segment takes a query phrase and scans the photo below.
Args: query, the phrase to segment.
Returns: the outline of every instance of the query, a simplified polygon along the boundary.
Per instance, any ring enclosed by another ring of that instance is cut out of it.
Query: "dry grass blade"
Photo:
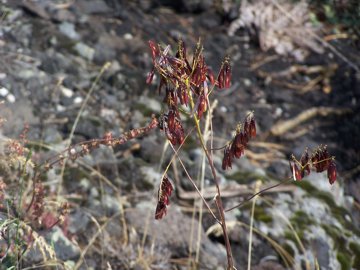
[[[222,191],[222,198],[240,197],[247,196],[253,194],[254,188],[247,185],[243,185],[237,184],[231,183],[233,184],[222,185],[220,186]],[[272,188],[275,183],[270,183],[265,185],[263,189],[270,188],[270,189],[263,193],[267,193],[292,192],[297,188],[295,186],[289,185],[280,186]],[[196,191],[188,191],[180,190],[179,193],[179,199],[184,200],[195,200],[199,198]],[[204,189],[204,199],[213,199],[216,193],[216,187],[211,186]]]
[[[294,259],[292,255],[288,252],[278,243],[266,234],[255,228],[253,228],[253,231],[265,239],[273,246],[276,251],[280,256],[288,269],[292,269],[291,267],[294,263]],[[217,224],[212,225],[214,226],[209,227],[206,233],[208,235],[214,234],[216,237],[220,237],[222,235],[222,231],[221,227]],[[247,228],[250,229],[249,225],[239,221],[228,221],[227,225],[228,225],[229,230],[230,230],[236,226],[242,226]]]
[[[254,217],[256,202],[258,196],[255,196],[252,202],[251,214],[250,223],[249,241],[248,252],[248,270],[251,270],[252,245],[253,233],[253,229]],[[261,182],[259,179],[256,183],[255,188],[255,193],[259,192],[261,186]]]
[[[95,233],[89,241],[88,245],[84,248],[80,255],[80,257],[73,269],[74,270],[76,270],[80,268],[84,259],[85,256],[88,251],[95,242],[97,238],[102,232],[109,222],[120,215],[120,213],[116,213],[107,220],[106,221],[103,225],[100,226],[100,225],[95,218],[91,217],[91,220],[95,223],[98,228],[97,232]]]
[[[87,94],[79,110],[69,135],[68,142],[69,140],[68,147],[71,145],[71,142],[74,135],[75,130],[77,126],[81,116],[87,104],[89,99],[94,91],[97,84],[104,73],[109,67],[110,69],[111,64],[110,62],[106,62],[103,66]],[[60,194],[62,190],[62,181],[66,166],[66,162],[64,162],[61,169],[61,177],[58,186],[57,193]]]
[[[209,130],[212,119],[213,112],[217,105],[217,100],[214,100],[214,101],[211,105],[209,110],[208,111],[206,119],[203,134],[203,138],[206,146],[207,142],[211,136],[212,133]],[[201,239],[202,224],[203,208],[203,204],[200,200],[199,211],[198,227],[197,244],[196,256],[195,260],[198,265],[200,257]],[[204,180],[205,176],[206,156],[204,152],[202,154],[202,160],[200,170],[200,191],[203,196],[204,192]],[[208,104],[209,103],[209,99],[207,99]]]

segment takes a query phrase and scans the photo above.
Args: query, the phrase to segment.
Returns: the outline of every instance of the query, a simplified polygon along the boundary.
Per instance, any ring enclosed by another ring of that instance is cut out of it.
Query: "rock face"
[[[195,254],[197,247],[198,224],[197,220],[193,220],[189,217],[181,212],[180,208],[175,205],[171,206],[170,210],[167,216],[162,220],[153,222],[153,218],[154,210],[151,204],[142,203],[127,213],[126,218],[131,227],[140,235],[140,240],[145,233],[146,235],[147,242],[156,244],[154,245],[162,248],[173,258],[181,258],[189,256],[189,249]],[[204,265],[209,269],[226,269],[221,266],[226,262],[226,252],[223,246],[220,245],[209,240],[202,227],[201,227],[200,265]]]
[[[73,243],[65,236],[63,232],[59,227],[56,226],[44,235],[45,242],[40,241],[35,241],[33,245],[30,250],[26,252],[25,259],[26,264],[31,265],[37,264],[43,261],[44,259],[49,258],[62,261],[75,260],[79,257],[80,253],[80,249],[77,245]]]

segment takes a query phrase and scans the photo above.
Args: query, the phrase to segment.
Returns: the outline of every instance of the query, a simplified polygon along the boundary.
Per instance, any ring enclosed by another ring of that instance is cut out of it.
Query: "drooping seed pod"
[[[216,84],[215,83],[215,80],[213,71],[209,68],[207,66],[207,76],[211,84],[212,85]]]
[[[229,62],[229,58],[227,56],[224,61],[220,70],[218,78],[218,85],[219,89],[230,88],[231,84],[231,75],[232,77],[231,71],[231,67]]]
[[[243,143],[243,133],[241,132],[237,134],[236,135],[232,143],[232,147],[231,150],[234,157],[239,158],[244,154],[245,146]]]
[[[204,94],[201,94],[199,97],[199,99],[197,107],[197,115],[199,119],[201,118],[203,114],[207,109],[207,102],[205,97]]]
[[[250,137],[252,138],[256,137],[256,125],[254,117],[252,117],[250,121]]]
[[[303,178],[300,170],[295,162],[293,162],[289,161],[290,166],[292,173],[292,174],[294,181],[299,181],[303,179],[301,178]]]
[[[153,80],[154,74],[154,69],[152,69],[147,75],[146,82],[147,84],[151,84]]]
[[[327,174],[329,182],[331,185],[334,184],[337,178],[337,174],[335,162],[332,160],[329,165],[327,170]]]
[[[173,190],[173,186],[167,176],[166,175],[162,178],[158,192],[158,201],[157,206],[155,212],[155,219],[161,219],[166,215],[167,211],[167,206],[170,202],[169,198],[171,195]]]
[[[149,41],[149,46],[151,50],[152,56],[153,61],[155,61],[156,58],[159,54],[159,50],[158,46],[154,41],[150,40]]]
[[[224,154],[222,164],[222,169],[225,170],[228,168],[232,168],[232,155],[230,146],[228,146],[230,145],[226,146],[224,150]]]
[[[176,116],[174,110],[170,110],[167,115],[167,120],[168,128],[171,132],[172,131],[175,129],[175,118]]]
[[[231,84],[231,78],[232,76],[231,71],[231,67],[229,63],[230,62],[226,62],[225,69],[225,88],[230,88]]]
[[[320,146],[315,152],[312,157],[312,163],[315,168],[316,168],[316,172],[321,172],[326,171],[330,163],[330,156],[327,150],[327,147],[325,146]]]

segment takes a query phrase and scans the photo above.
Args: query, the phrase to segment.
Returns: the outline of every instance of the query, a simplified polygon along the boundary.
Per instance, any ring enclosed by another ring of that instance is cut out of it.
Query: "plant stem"
[[[220,225],[221,225],[224,237],[227,254],[227,260],[228,264],[227,269],[231,270],[234,269],[233,259],[230,242],[228,236],[225,217],[225,213],[221,198],[221,194],[217,176],[212,157],[211,156],[204,142],[203,136],[201,130],[198,118],[195,111],[195,107],[190,88],[189,80],[186,80],[187,88],[187,93],[189,97],[191,109],[194,113],[194,120],[196,127],[197,135],[199,140],[210,166],[214,181],[215,185],[216,185],[217,193],[215,197],[215,201],[217,206],[220,217]]]
[[[228,212],[236,208],[240,207],[247,202],[254,198],[255,196],[260,195],[265,192],[271,189],[279,186],[288,182],[293,181],[291,176],[290,178],[282,181],[281,182],[274,185],[266,188],[255,193],[240,203],[232,207],[225,210],[225,212]]]

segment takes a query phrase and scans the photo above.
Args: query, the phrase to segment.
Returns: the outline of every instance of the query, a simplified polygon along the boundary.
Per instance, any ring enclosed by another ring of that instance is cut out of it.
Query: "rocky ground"
[[[242,120],[248,111],[255,111],[259,136],[250,146],[246,156],[237,162],[228,173],[221,170],[222,151],[215,152],[215,165],[218,170],[225,197],[234,190],[241,190],[237,196],[224,198],[228,208],[253,192],[254,184],[259,179],[264,187],[289,176],[288,158],[292,152],[299,157],[305,148],[325,144],[335,157],[339,176],[333,187],[329,185],[325,174],[312,174],[301,182],[281,187],[256,200],[252,257],[252,269],[313,269],[317,263],[323,269],[360,269],[360,225],[360,183],[360,106],[359,41],[351,38],[329,40],[321,55],[309,50],[309,56],[300,63],[292,57],[261,51],[250,30],[240,28],[231,37],[228,33],[230,25],[239,15],[239,4],[208,0],[196,1],[120,1],[112,0],[40,1],[0,0],[0,99],[6,102],[0,106],[0,115],[8,121],[2,126],[2,136],[17,138],[27,122],[30,126],[29,139],[36,154],[32,158],[40,160],[68,146],[72,128],[83,103],[87,102],[72,138],[72,143],[95,138],[101,138],[107,130],[117,136],[128,130],[146,125],[154,112],[159,115],[164,107],[155,82],[151,85],[145,84],[146,74],[153,67],[147,40],[152,40],[175,48],[178,37],[182,37],[190,50],[200,38],[204,45],[206,61],[214,70],[218,69],[224,56],[230,55],[233,69],[232,88],[213,94],[219,103],[213,112],[214,144],[220,147],[229,140],[237,122]],[[199,249],[199,269],[225,269],[226,255],[222,237],[210,216],[203,214],[202,226],[198,226],[197,198],[179,164],[170,170],[176,184],[176,194],[165,218],[159,222],[153,219],[158,185],[164,168],[171,157],[171,150],[165,148],[165,136],[158,130],[115,149],[102,147],[86,157],[66,166],[65,173],[61,173],[61,167],[50,170],[43,180],[47,188],[49,201],[68,201],[72,207],[65,225],[38,232],[54,248],[56,260],[64,269],[189,269],[189,263],[196,260],[196,250]],[[251,216],[251,203],[229,213],[227,219],[237,269],[246,269],[248,258],[249,227]],[[199,145],[193,138],[180,154],[194,179],[201,165],[202,153]],[[35,246],[24,255],[23,266],[43,267],[44,254]],[[210,170],[206,169],[205,184],[210,202],[213,196]],[[301,112],[307,112],[304,119],[285,129],[282,121],[295,119]],[[48,253],[46,264],[52,262]]]

